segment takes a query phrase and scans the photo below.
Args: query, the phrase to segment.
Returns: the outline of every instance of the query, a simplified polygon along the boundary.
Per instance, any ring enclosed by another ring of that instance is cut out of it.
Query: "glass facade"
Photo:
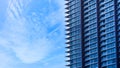
[[[81,26],[80,21],[80,1],[78,0],[68,0],[70,1],[65,4],[68,5],[66,9],[67,9],[67,17],[66,15],[67,20],[65,21],[67,21],[66,28],[66,32],[67,38],[66,36],[67,41],[66,41],[68,50],[66,52],[68,53],[67,57],[68,57],[67,63],[68,62],[67,66],[70,66],[70,68],[81,68],[81,62],[82,64],[81,59],[81,49],[80,44],[81,46],[80,38],[81,40],[80,31],[80,24]]]
[[[100,0],[100,4],[99,7],[100,5],[99,11],[100,9],[100,22],[99,20],[100,26],[100,39],[101,45],[100,43],[101,51],[100,49],[101,55],[100,59],[101,57],[101,61],[100,64],[101,62],[101,67],[106,68],[116,68],[116,57],[117,59],[116,54],[116,35],[115,30],[116,32],[115,27],[115,13],[114,8],[115,8],[114,4],[114,0],[103,0],[105,1],[101,0]]]
[[[66,11],[66,29],[67,43],[66,41],[67,47],[65,48],[69,49],[66,51],[68,55],[67,54],[68,61],[67,59],[68,65],[66,65],[70,68],[120,68],[120,47],[120,0],[66,0],[66,6],[67,4]]]
[[[83,24],[83,30],[84,28],[83,33],[83,38],[85,38],[83,42],[84,42],[84,50],[83,48],[84,54],[84,64],[85,62],[84,66],[87,68],[99,67],[98,66],[98,57],[97,42],[97,19],[96,18],[97,16],[96,11],[97,13],[96,0],[86,0],[84,1],[83,2],[83,10],[84,8],[83,15],[83,21],[84,19]]]

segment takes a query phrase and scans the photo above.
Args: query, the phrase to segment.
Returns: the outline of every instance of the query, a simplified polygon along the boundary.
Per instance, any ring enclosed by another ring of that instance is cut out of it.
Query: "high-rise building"
[[[67,42],[66,40],[67,48],[67,57],[67,66],[70,68],[120,68],[120,0],[65,0],[66,2],[67,7],[66,8],[66,36]]]

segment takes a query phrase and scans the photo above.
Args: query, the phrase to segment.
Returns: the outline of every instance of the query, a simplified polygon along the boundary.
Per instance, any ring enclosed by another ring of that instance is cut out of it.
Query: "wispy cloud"
[[[10,48],[11,50],[12,48],[13,53],[14,51],[16,55],[22,62],[27,63],[33,63],[42,59],[49,53],[50,49],[51,41],[44,37],[47,35],[45,35],[43,36],[44,32],[43,31],[41,32],[42,31],[40,29],[34,28],[35,26],[28,23],[30,22],[26,20],[25,17],[21,17],[18,19],[17,19],[13,16],[11,15],[15,15],[18,14],[18,13],[15,8],[13,9],[14,6],[10,7],[10,9],[14,11],[17,14],[12,13],[9,9],[8,11],[9,13],[7,14],[12,14],[8,16],[3,29],[1,32],[1,37],[3,37],[4,41],[4,43],[2,43],[2,46],[5,46]],[[39,34],[40,32],[43,33],[43,34],[40,34]],[[41,37],[38,35],[43,35]],[[34,31],[37,30],[39,31]]]
[[[26,8],[27,6],[26,10],[23,9],[24,7],[25,6],[21,4],[21,5],[19,8],[20,3],[17,2],[17,0],[12,0],[12,1],[8,7],[7,11],[6,20],[4,23],[3,27],[1,28],[0,35],[0,48],[2,48],[0,54],[0,56],[4,59],[0,59],[0,61],[5,61],[2,63],[0,63],[0,66],[4,65],[0,68],[10,68],[10,67],[15,68],[19,68],[14,66],[24,63],[25,64],[33,64],[38,62],[39,63],[43,63],[43,67],[46,67],[45,63],[52,64],[50,63],[56,63],[56,64],[50,67],[53,68],[64,67],[64,51],[61,52],[61,50],[65,50],[63,49],[64,45],[64,25],[63,20],[64,22],[64,18],[63,13],[64,15],[63,7],[64,2],[62,5],[63,0],[55,0],[55,2],[53,2],[50,0],[46,0],[46,2],[51,3],[51,6],[54,7],[54,5],[52,5],[52,3],[59,4],[56,6],[60,7],[56,9],[51,9],[48,14],[41,12],[36,8],[38,11],[35,11],[31,10],[31,7],[35,7],[35,3],[34,5],[29,5],[32,4],[32,0],[28,1],[30,2],[25,2],[21,0],[21,3],[27,3],[27,5],[25,5]],[[59,60],[58,61],[57,63],[56,62],[52,62],[52,61],[60,58],[62,57],[63,61]],[[47,60],[48,59],[49,61],[42,62],[43,60]],[[10,64],[6,64],[4,63],[10,62]],[[17,9],[15,5],[17,5],[18,8]],[[4,67],[4,66],[8,66],[9,65],[9,67]],[[46,7],[44,8],[48,10],[50,10],[46,8]],[[60,62],[61,64],[60,66],[59,64]],[[41,66],[37,66],[42,68]],[[26,67],[22,66],[25,68],[26,68],[28,67]],[[29,66],[28,68],[31,68]],[[59,56],[56,56],[57,55]],[[52,58],[53,57],[55,58]],[[5,59],[6,58],[8,59]],[[50,59],[52,60],[49,60]],[[14,64],[15,63],[17,64]],[[58,65],[57,64],[58,62]]]

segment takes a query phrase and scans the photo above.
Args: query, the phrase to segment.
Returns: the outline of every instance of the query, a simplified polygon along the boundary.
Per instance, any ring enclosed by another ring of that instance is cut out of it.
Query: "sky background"
[[[0,0],[0,62],[0,68],[65,68],[65,46],[64,41],[65,43],[64,24],[65,24],[64,19],[64,0]]]

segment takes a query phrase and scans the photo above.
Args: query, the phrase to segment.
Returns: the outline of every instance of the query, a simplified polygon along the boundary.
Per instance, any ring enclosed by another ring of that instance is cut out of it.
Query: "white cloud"
[[[23,63],[33,63],[39,61],[44,58],[48,55],[52,46],[51,41],[46,38],[45,39],[46,34],[45,33],[41,34],[43,36],[43,37],[38,37],[39,36],[37,35],[41,35],[37,33],[33,34],[34,35],[30,34],[32,31],[36,32],[33,30],[32,29],[30,33],[29,30],[29,29],[26,25],[27,21],[24,21],[24,19],[19,19],[21,20],[14,21],[16,20],[12,21],[14,23],[9,22],[12,20],[8,20],[6,24],[0,34],[1,35],[0,40],[1,38],[2,42],[0,42],[1,45],[10,49],[12,49],[13,53],[14,51],[16,55]],[[33,37],[37,37],[37,38],[35,38]]]
[[[1,60],[0,64],[0,68],[13,68],[15,64],[16,65],[18,62],[14,61],[15,58],[12,56],[10,56],[11,52],[9,52],[9,50],[0,49],[0,62]],[[8,51],[8,52],[7,53],[7,51]]]
[[[10,49],[16,54],[16,58],[17,57],[24,63],[32,63],[42,60],[40,59],[44,59],[48,54],[48,53],[52,52],[50,50],[52,46],[50,45],[52,45],[50,41],[50,39],[49,41],[46,37],[45,29],[41,27],[43,31],[40,31],[42,30],[35,28],[36,29],[32,28],[36,26],[28,24],[30,22],[28,21],[23,17],[18,20],[18,18],[17,20],[14,16],[10,16],[13,15],[11,11],[9,10],[8,9],[9,14],[12,14],[8,16],[6,21],[3,27],[1,32],[0,33],[1,37],[0,35],[0,41],[1,39],[0,45],[4,47],[5,48]],[[34,30],[38,30],[37,32]],[[13,6],[11,9],[12,11]],[[18,13],[15,11],[14,11],[14,12]],[[39,25],[38,27],[40,27]],[[32,32],[29,32],[30,31]],[[39,34],[40,33],[42,34]]]
[[[13,64],[13,66],[15,62],[21,62],[25,64],[30,64],[35,63],[39,61],[41,61],[47,58],[51,53],[52,52],[57,51],[55,49],[61,46],[61,40],[61,38],[63,42],[63,37],[64,33],[61,29],[61,28],[63,29],[64,28],[63,23],[64,19],[63,21],[64,14],[63,7],[57,10],[59,11],[55,11],[46,16],[45,21],[46,19],[45,24],[47,23],[48,25],[48,27],[54,27],[54,25],[58,24],[58,26],[49,33],[51,34],[47,34],[47,28],[42,24],[38,24],[41,23],[41,22],[34,19],[34,18],[38,18],[36,17],[32,18],[32,19],[24,17],[23,16],[25,15],[20,15],[20,17],[18,17],[18,19],[15,18],[13,13],[8,9],[7,11],[9,15],[6,17],[6,21],[3,26],[2,30],[0,32],[0,47],[2,47],[6,50],[12,52],[13,54],[8,53],[10,52],[4,52],[0,53],[0,56],[4,59],[0,59],[0,61],[5,61],[3,63],[3,64],[0,62],[1,65],[5,66],[6,65],[8,66]],[[60,7],[63,1],[59,0],[59,1],[56,0],[56,3],[60,3],[59,4]],[[19,10],[14,8],[14,11],[17,15],[17,11]],[[56,63],[52,68],[58,68]],[[18,13],[19,14],[23,13],[22,12],[22,9],[19,8],[19,9],[21,12],[22,13]],[[13,57],[13,56],[17,58],[15,59],[11,58],[11,56]],[[4,64],[8,62],[12,63],[10,64]],[[1,68],[10,68],[8,67],[0,67]],[[52,59],[51,61],[57,59],[59,59],[54,57],[56,59]],[[13,7],[8,7],[12,9],[13,9],[14,5]],[[34,12],[33,16],[35,14]],[[32,22],[29,21],[33,20],[32,21]],[[60,41],[60,44],[57,43],[59,43]],[[15,68],[17,68],[16,66]],[[59,45],[56,45],[57,44]],[[8,59],[5,59],[6,58]],[[50,61],[49,62],[50,64]],[[62,65],[62,62],[61,63]]]

